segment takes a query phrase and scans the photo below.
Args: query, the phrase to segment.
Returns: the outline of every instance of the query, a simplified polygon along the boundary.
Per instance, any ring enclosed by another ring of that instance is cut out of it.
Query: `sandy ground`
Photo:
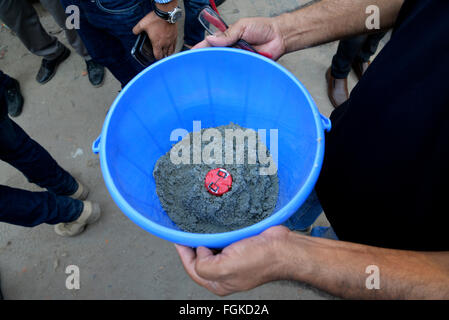
[[[0,28],[0,69],[20,81],[25,101],[24,112],[16,121],[36,140],[44,146],[63,167],[90,187],[90,199],[100,203],[104,214],[100,222],[92,226],[81,236],[68,239],[57,236],[50,225],[42,225],[32,229],[0,223],[0,271],[3,292],[6,299],[219,299],[193,282],[183,270],[173,244],[155,237],[141,229],[122,214],[109,195],[102,179],[98,157],[91,152],[91,145],[100,132],[106,112],[118,93],[121,85],[107,72],[105,83],[101,88],[93,88],[84,74],[86,66],[82,59],[72,50],[72,55],[60,67],[55,77],[43,86],[34,81],[42,59],[28,52],[18,39],[7,28]],[[285,56],[278,61],[295,74],[311,93],[322,113],[328,117],[333,110],[326,94],[325,72],[336,49],[336,42]],[[232,23],[242,16],[272,16],[293,8],[308,1],[282,0],[228,0],[220,9],[226,21]],[[249,292],[232,295],[230,299],[333,299],[328,295],[304,284],[282,281],[264,285]],[[5,163],[0,162],[0,184],[37,191],[38,187],[28,183],[22,174]],[[79,290],[68,290],[65,285],[67,275],[65,271],[68,265],[77,265],[80,270],[81,286]],[[48,14],[38,7],[44,27],[67,45],[64,34]],[[328,225],[323,214],[315,224]],[[355,85],[355,74],[350,74],[350,89]],[[178,49],[183,44],[179,40]]]

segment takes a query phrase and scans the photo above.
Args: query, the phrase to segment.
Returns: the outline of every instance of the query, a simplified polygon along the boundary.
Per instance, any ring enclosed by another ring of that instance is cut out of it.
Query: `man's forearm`
[[[380,29],[387,29],[393,26],[404,0],[323,0],[294,12],[284,14],[275,18],[283,36],[286,50],[286,53],[325,43],[344,38],[369,32],[366,28],[366,20],[368,16],[365,9],[372,4],[379,8],[380,16]]]
[[[449,252],[421,252],[385,249],[351,243],[304,236],[290,232],[288,244],[282,249],[284,261],[288,261],[285,265],[283,278],[287,278],[307,283],[337,296],[354,299],[449,299]],[[370,275],[366,273],[366,268],[371,265],[379,267],[380,281],[380,289],[367,289],[366,280]]]

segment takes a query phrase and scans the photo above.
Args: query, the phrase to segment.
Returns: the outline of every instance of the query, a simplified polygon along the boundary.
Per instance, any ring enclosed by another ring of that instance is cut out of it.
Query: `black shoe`
[[[70,56],[70,50],[65,47],[64,48],[64,49],[60,56],[53,60],[42,59],[42,63],[40,69],[36,77],[37,82],[41,83],[42,84],[46,83],[52,79],[56,72],[57,68],[59,65],[61,63],[65,60]]]
[[[215,4],[217,8],[218,7],[226,1],[227,0],[215,0]]]
[[[20,115],[22,111],[24,100],[20,90],[20,86],[18,81],[12,78],[11,77],[11,82],[6,88],[5,99],[6,97],[6,102],[8,109],[8,114],[12,117],[16,117]]]
[[[104,70],[104,66],[101,65],[97,63],[92,59],[88,61],[86,61],[88,75],[90,83],[95,87],[99,87],[103,84],[105,72]]]

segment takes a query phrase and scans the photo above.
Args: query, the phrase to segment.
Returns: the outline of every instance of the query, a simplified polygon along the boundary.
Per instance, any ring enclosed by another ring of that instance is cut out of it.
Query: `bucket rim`
[[[121,91],[114,101],[104,121],[100,137],[99,150],[100,164],[106,186],[114,201],[124,214],[137,225],[154,235],[163,239],[179,244],[191,247],[205,246],[211,248],[222,248],[234,242],[260,234],[268,228],[282,224],[297,211],[311,193],[319,176],[324,156],[325,137],[324,130],[330,130],[330,123],[328,119],[321,115],[311,95],[302,83],[286,68],[274,61],[258,54],[234,48],[212,47],[185,51],[163,59],[146,68],[130,81]],[[194,54],[203,54],[209,52],[224,52],[249,56],[265,61],[285,74],[302,91],[314,116],[317,141],[317,151],[315,155],[313,167],[305,181],[303,186],[281,209],[255,224],[236,230],[219,233],[192,233],[163,226],[145,217],[130,205],[118,190],[111,176],[106,158],[106,148],[110,121],[118,104],[129,88],[145,74],[171,60],[178,59],[185,55]]]

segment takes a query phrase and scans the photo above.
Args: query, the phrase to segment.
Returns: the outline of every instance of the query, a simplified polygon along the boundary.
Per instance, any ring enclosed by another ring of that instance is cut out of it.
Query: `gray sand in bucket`
[[[159,159],[154,168],[153,174],[156,184],[156,190],[162,206],[170,218],[178,227],[184,231],[196,233],[217,233],[235,230],[254,224],[270,216],[276,206],[279,190],[277,168],[264,143],[259,140],[257,132],[251,129],[246,129],[232,123],[226,126],[202,130],[185,136],[183,140],[174,145],[170,151]],[[205,187],[205,178],[210,171],[219,168],[225,169],[232,177],[232,186],[229,191],[219,196]]]

